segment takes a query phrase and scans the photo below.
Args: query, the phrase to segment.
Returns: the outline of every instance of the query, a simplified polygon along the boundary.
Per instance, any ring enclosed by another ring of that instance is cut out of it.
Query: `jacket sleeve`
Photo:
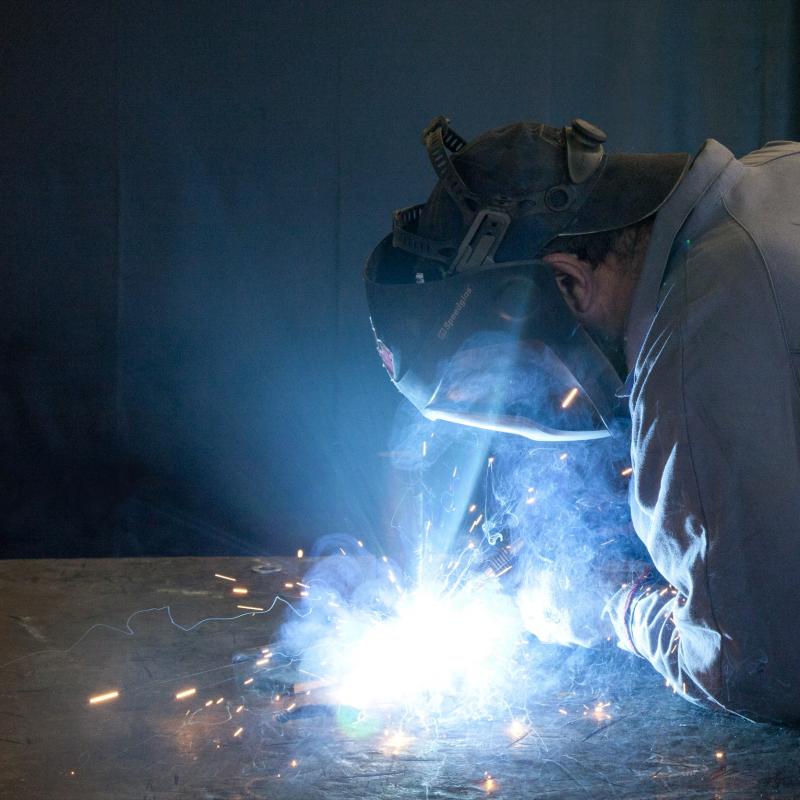
[[[620,644],[648,660],[672,689],[690,699],[718,703],[721,691],[721,637],[709,597],[707,577],[709,538],[688,431],[685,398],[680,286],[673,285],[648,339],[645,353],[638,363],[631,397],[633,477],[629,496],[634,527],[652,557],[656,570],[620,591],[609,606]]]
[[[800,647],[796,633],[797,576],[800,572],[800,541],[797,535],[800,505],[800,397],[792,353],[787,349],[784,326],[775,304],[770,276],[746,232],[732,219],[704,239],[695,239],[673,266],[659,308],[635,365],[630,396],[632,477],[630,500],[633,525],[649,552],[658,575],[616,599],[614,624],[622,642],[648,660],[676,691],[753,718],[784,719],[800,717]]]
[[[674,475],[675,471],[683,472],[687,466],[679,462],[679,448],[674,447],[664,457],[664,468],[661,472],[661,485],[644,508],[638,504],[645,501],[643,484],[654,480],[652,459],[657,458],[652,440],[648,448],[649,474],[636,480],[634,491],[641,498],[631,500],[637,506],[637,529],[645,540],[658,570],[644,575],[619,591],[610,604],[612,620],[621,646],[646,659],[665,679],[666,685],[690,700],[718,705],[722,689],[720,668],[721,640],[706,593],[706,575],[707,532],[701,521],[689,512],[682,520],[672,520],[679,507],[687,512],[686,492]]]
[[[681,649],[681,635],[675,619],[675,613],[685,602],[674,587],[659,576],[654,575],[620,591],[612,601],[613,610],[612,618],[620,646],[646,659],[665,679],[665,685],[689,699],[695,701],[709,701],[711,692],[711,680],[698,680],[694,663],[687,664],[686,648]],[[701,633],[701,638],[708,638]],[[710,643],[713,649],[713,638]]]

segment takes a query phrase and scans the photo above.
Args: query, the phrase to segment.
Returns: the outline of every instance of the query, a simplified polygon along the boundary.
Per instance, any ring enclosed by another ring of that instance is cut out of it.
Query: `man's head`
[[[647,241],[651,217],[679,181],[688,163],[687,154],[606,155],[604,132],[579,119],[561,130],[534,123],[519,123],[490,131],[469,144],[450,129],[446,120],[438,117],[422,135],[439,180],[427,203],[395,212],[394,232],[373,251],[365,275],[372,319],[381,356],[396,386],[428,417],[518,433],[535,439],[594,438],[605,434],[615,410],[614,392],[620,385],[618,350],[625,316]]]
[[[626,369],[624,347],[625,325],[646,252],[654,219],[653,215],[635,224],[608,232],[557,238],[537,255],[552,269],[559,289],[574,317],[589,333],[620,374],[624,376]]]

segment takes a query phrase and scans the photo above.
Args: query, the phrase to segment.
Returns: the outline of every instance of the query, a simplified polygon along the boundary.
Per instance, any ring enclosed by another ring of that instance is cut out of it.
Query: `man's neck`
[[[634,297],[646,259],[654,221],[654,216],[644,225],[637,226],[635,237],[629,250],[623,257],[623,261],[619,266],[622,275],[615,292],[617,299],[613,358],[608,352],[604,351],[617,371],[623,379],[627,376],[628,370],[625,347],[629,320]]]

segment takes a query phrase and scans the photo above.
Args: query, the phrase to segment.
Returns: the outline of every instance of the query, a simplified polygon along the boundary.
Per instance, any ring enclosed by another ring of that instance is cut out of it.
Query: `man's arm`
[[[655,569],[642,575],[617,593],[607,608],[621,646],[648,660],[674,690],[692,700],[717,702],[722,692],[722,639],[709,595],[708,562],[711,536],[704,509],[687,416],[685,353],[687,333],[685,271],[679,269],[655,322],[638,363],[631,399],[632,419],[632,477],[630,500],[633,525],[652,557]]]
[[[800,644],[796,634],[797,576],[800,572],[800,402],[797,375],[774,298],[769,272],[745,231],[731,219],[703,239],[695,239],[672,270],[670,284],[637,361],[631,398],[633,472],[630,499],[633,523],[663,581],[636,588],[632,596],[615,598],[613,621],[621,641],[649,660],[676,690],[756,718],[800,719]]]

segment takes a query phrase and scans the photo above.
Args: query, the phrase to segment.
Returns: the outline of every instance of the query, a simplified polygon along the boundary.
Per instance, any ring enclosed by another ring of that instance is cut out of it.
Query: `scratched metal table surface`
[[[387,746],[383,731],[354,735],[335,716],[279,721],[270,698],[245,688],[231,663],[233,654],[268,644],[282,618],[274,613],[208,623],[186,632],[173,625],[165,611],[142,612],[125,627],[130,613],[169,606],[175,622],[186,627],[203,618],[234,616],[240,603],[262,607],[300,575],[301,562],[295,559],[156,559],[0,561],[0,681],[0,798],[155,800],[166,798],[463,798],[493,796],[500,798],[800,798],[800,739],[794,730],[758,725],[695,708],[673,695],[643,662],[610,650],[598,665],[565,650],[550,649],[550,671],[562,673],[558,686],[530,700],[530,728],[510,735],[505,718],[420,733],[401,747]],[[232,595],[232,585],[213,573],[236,577],[250,589],[246,598]],[[116,689],[118,698],[91,705],[89,698]],[[179,700],[174,695],[189,687],[196,693]]]

